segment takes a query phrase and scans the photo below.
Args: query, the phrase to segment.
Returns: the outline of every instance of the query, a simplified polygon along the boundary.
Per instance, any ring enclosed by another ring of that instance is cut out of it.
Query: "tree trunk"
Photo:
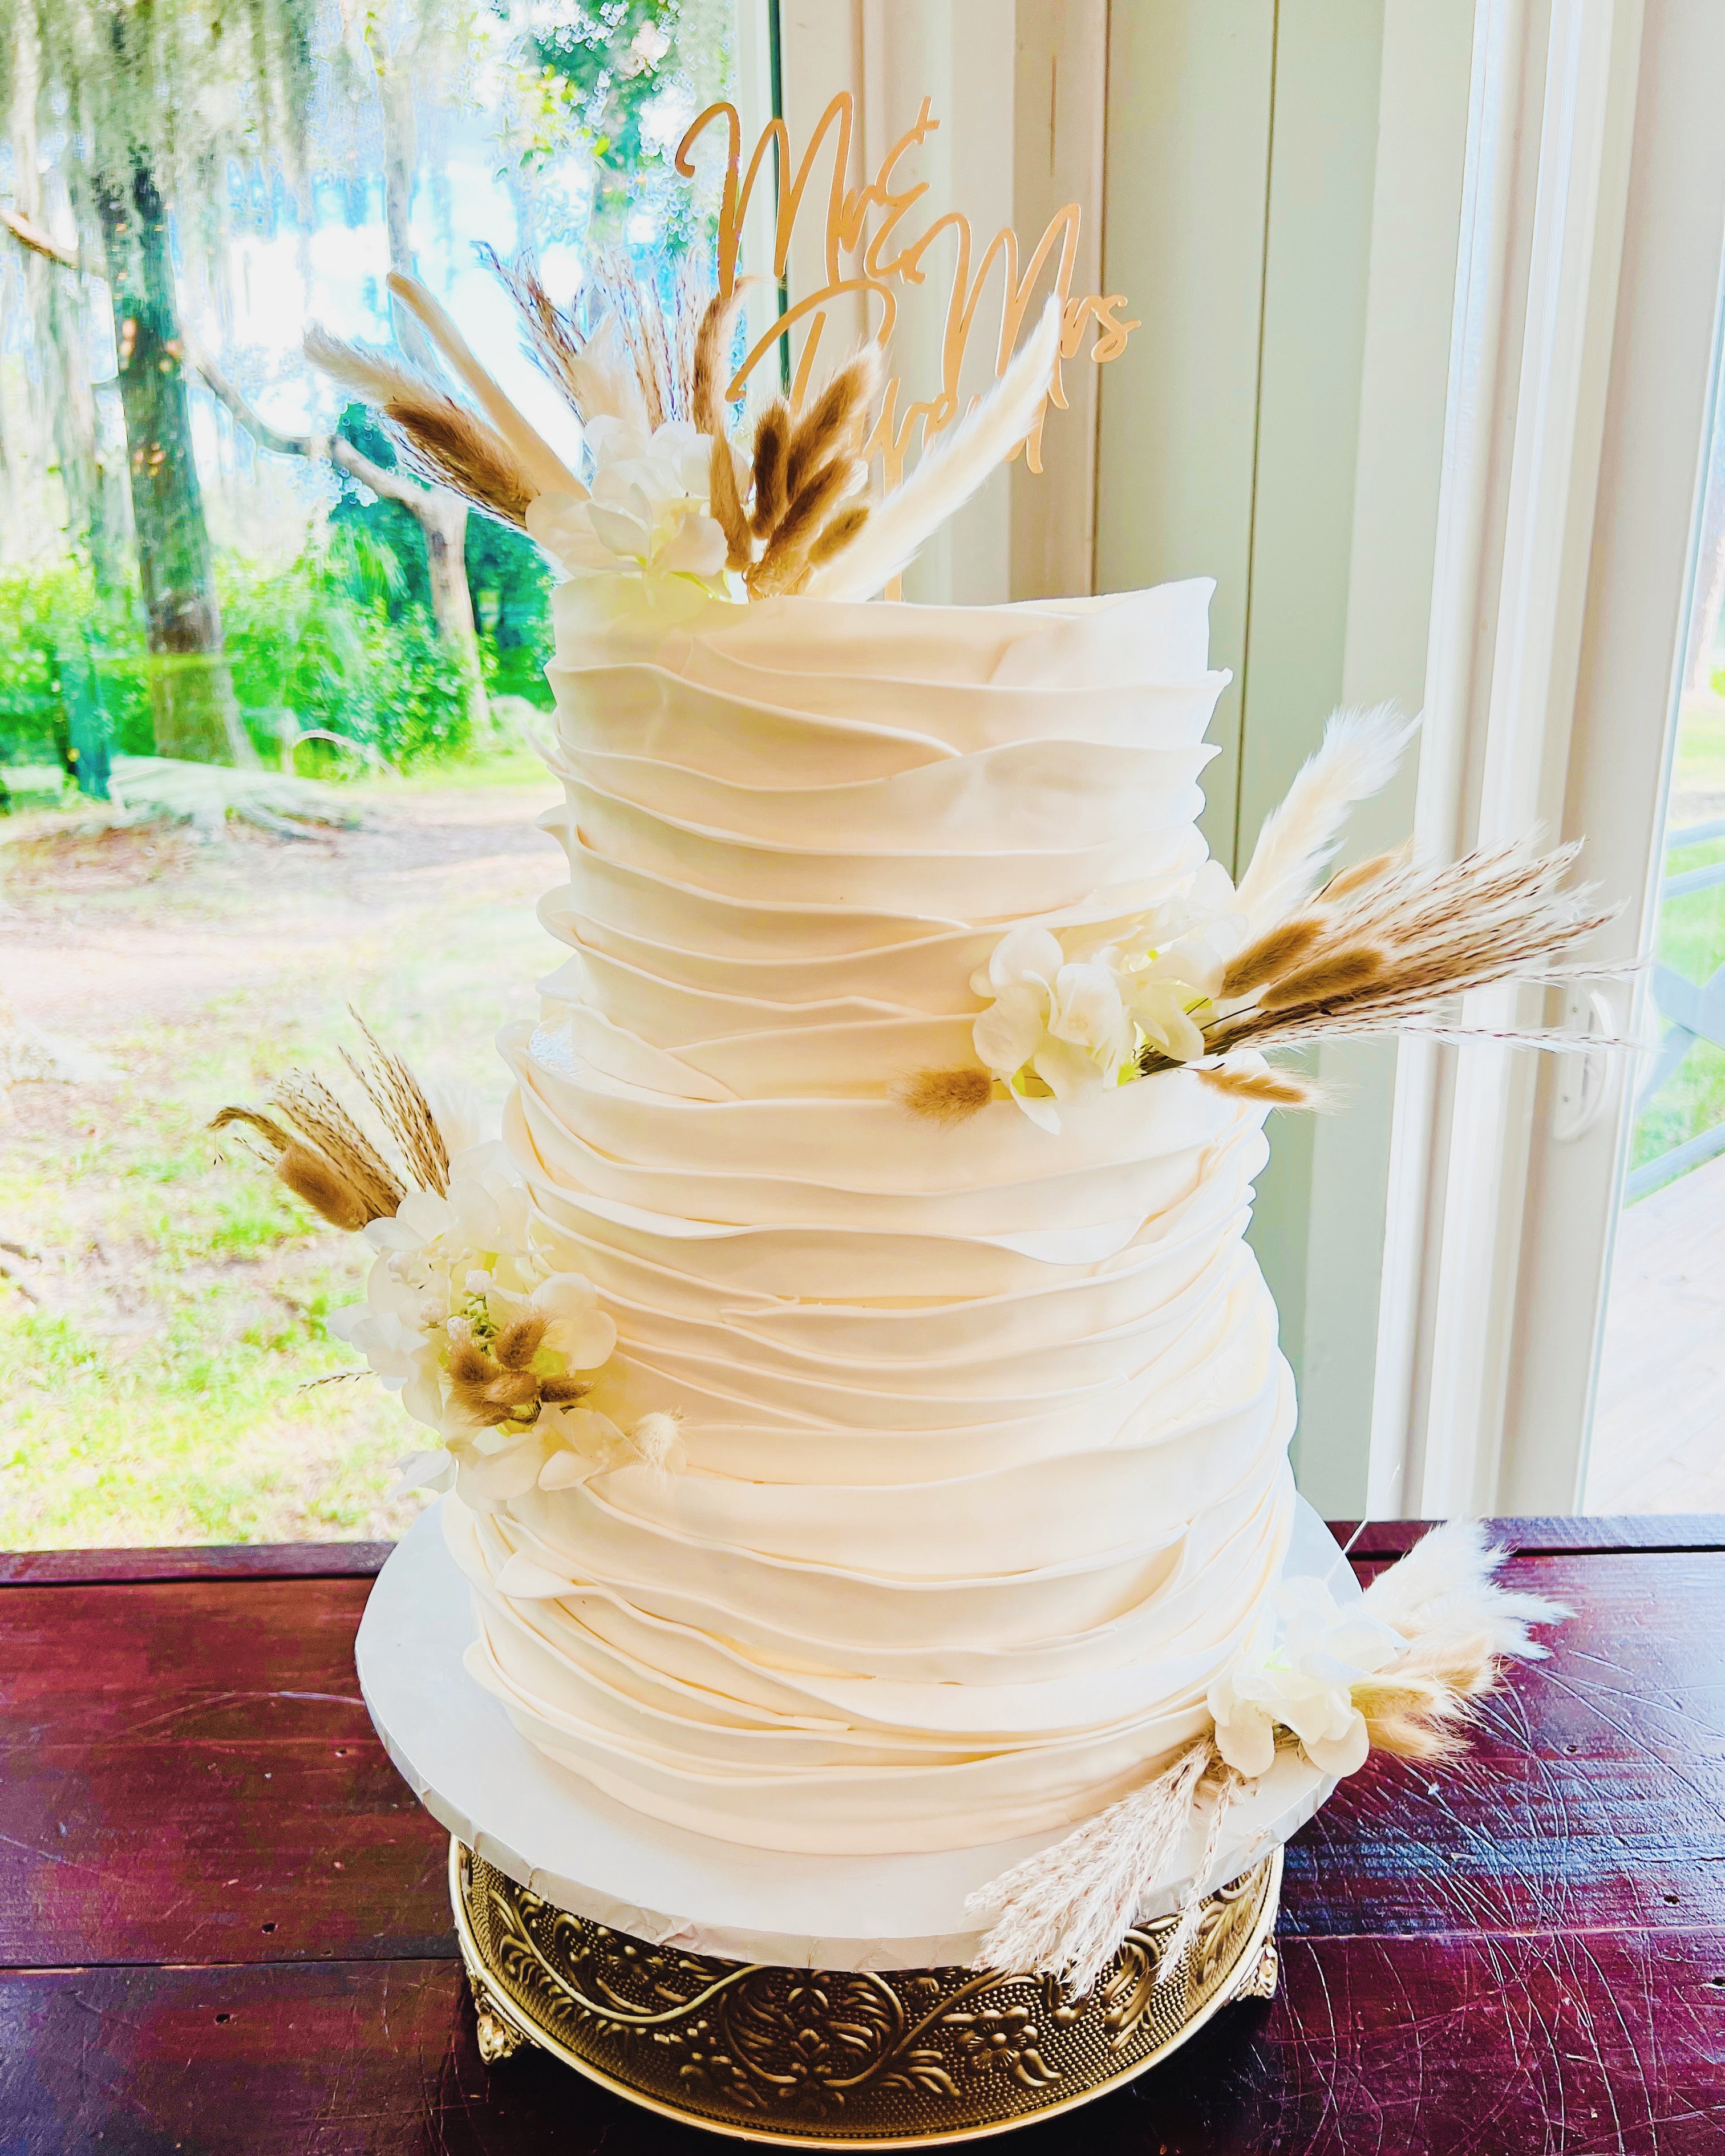
[[[193,448],[182,341],[162,201],[149,171],[138,167],[124,187],[110,181],[99,190],[118,357],[118,377],[126,434],[131,503],[152,666],[151,694],[157,752],[197,761],[255,766],[259,761],[241,723],[224,649],[211,551]]]
[[[465,542],[469,514],[467,501],[449,490],[428,490],[412,507],[421,526],[427,548],[430,589],[439,637],[465,676],[470,728],[480,732],[489,725],[490,713],[480,664],[470,589],[465,568]]]
[[[88,309],[85,287],[55,275],[49,259],[32,250],[24,254],[23,270],[32,346],[39,365],[27,371],[31,397],[31,430],[37,444],[52,443],[64,493],[69,536],[86,547],[97,588],[105,593],[121,587],[119,544],[124,521],[101,462],[96,413],[88,367]],[[46,224],[37,125],[40,59],[33,19],[27,12],[20,20],[13,54],[12,148],[14,207],[33,223]]]

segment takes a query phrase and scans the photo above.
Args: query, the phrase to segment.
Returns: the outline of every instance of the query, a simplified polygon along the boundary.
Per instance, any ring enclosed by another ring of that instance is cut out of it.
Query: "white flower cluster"
[[[418,1189],[406,1196],[394,1216],[373,1220],[363,1233],[378,1254],[367,1278],[366,1301],[331,1314],[329,1332],[355,1346],[415,1419],[439,1434],[442,1445],[403,1462],[402,1488],[459,1489],[465,1502],[487,1511],[533,1488],[566,1488],[620,1462],[643,1458],[667,1469],[683,1465],[681,1443],[660,1429],[670,1417],[645,1415],[632,1439],[601,1412],[575,1402],[531,1398],[501,1423],[483,1421],[461,1398],[451,1366],[463,1349],[483,1353],[523,1318],[542,1327],[518,1390],[582,1390],[612,1357],[618,1334],[589,1281],[574,1273],[547,1273],[529,1249],[527,1192],[511,1173],[506,1148],[495,1142],[470,1147],[452,1161],[447,1196]]]
[[[1218,863],[1206,862],[1185,892],[1132,921],[1113,927],[1111,941],[1086,949],[1074,931],[1062,939],[1049,929],[1026,924],[1009,932],[972,980],[973,992],[993,1000],[974,1024],[973,1041],[979,1059],[1031,1120],[1053,1132],[1060,1129],[1059,1104],[1116,1086],[1136,1075],[1138,1057],[1147,1045],[1178,1062],[1204,1055],[1203,1034],[1194,1018],[1219,992],[1222,973],[1248,933],[1231,881]]]
[[[1216,1746],[1224,1761],[1249,1779],[1264,1774],[1274,1760],[1277,1728],[1292,1732],[1313,1763],[1327,1775],[1346,1776],[1364,1764],[1370,1747],[1367,1725],[1353,1690],[1406,1653],[1408,1640],[1359,1601],[1339,1606],[1324,1581],[1308,1577],[1284,1580],[1244,1650],[1209,1687],[1207,1703],[1214,1719]]]
[[[686,420],[669,421],[652,431],[624,418],[608,415],[593,418],[585,433],[593,468],[589,498],[578,502],[567,494],[542,495],[528,509],[531,535],[572,572],[644,573],[690,577],[719,596],[726,596],[726,537],[709,511],[711,441]],[[747,469],[734,447],[740,492],[748,483]]]

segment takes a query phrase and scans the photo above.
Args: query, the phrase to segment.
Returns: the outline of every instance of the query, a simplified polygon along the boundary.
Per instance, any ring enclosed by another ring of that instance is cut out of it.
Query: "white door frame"
[[[1725,147],[1707,99],[1725,63],[1725,12],[1702,0],[1478,0],[1467,206],[1461,260],[1417,830],[1425,847],[1446,855],[1533,829],[1589,837],[1588,871],[1635,902],[1601,943],[1602,954],[1630,956],[1644,934],[1707,406],[1725,221]],[[1621,1090],[1574,1142],[1575,1068],[1564,1078],[1523,1054],[1406,1043],[1399,1063],[1368,1498],[1372,1512],[1420,1515],[1575,1509],[1581,1487],[1597,1337],[1627,1111]],[[1538,1018],[1540,998],[1496,992],[1476,1000],[1482,1020]]]

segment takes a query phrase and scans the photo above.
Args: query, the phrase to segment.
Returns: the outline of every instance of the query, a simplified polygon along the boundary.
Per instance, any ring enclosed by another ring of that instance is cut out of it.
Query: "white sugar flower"
[[[527,1251],[528,1199],[526,1190],[507,1171],[507,1155],[501,1144],[473,1147],[454,1160],[446,1197],[423,1189],[408,1194],[394,1216],[372,1221],[363,1232],[379,1255],[370,1269],[364,1301],[331,1314],[327,1330],[359,1349],[387,1388],[402,1392],[403,1407],[415,1419],[447,1436],[459,1421],[452,1419],[444,1375],[450,1344],[449,1323],[477,1300],[486,1307],[493,1293],[515,1305],[524,1300],[539,1281],[539,1271]],[[545,1315],[576,1322],[583,1313],[561,1307]]]
[[[1009,932],[972,979],[973,991],[994,999],[974,1023],[973,1042],[983,1065],[1006,1084],[1024,1111],[1045,1129],[1059,1130],[1059,1116],[1053,1104],[1116,1085],[1136,1048],[1132,1024],[1125,1007],[1113,952],[1106,948],[1086,961],[1065,961],[1057,938],[1046,930],[1027,925]],[[1024,1090],[1026,1075],[1033,1076],[1046,1091],[1031,1094]]]
[[[708,512],[711,441],[687,421],[669,421],[650,434],[624,419],[607,415],[593,418],[586,433],[594,470],[589,500],[578,502],[567,495],[542,496],[528,509],[528,525],[534,536],[571,570],[599,572],[641,572],[689,577],[722,596],[727,547],[723,530]],[[747,486],[747,472],[739,465],[739,490]]]
[[[1353,1687],[1403,1656],[1408,1644],[1400,1635],[1358,1603],[1341,1607],[1321,1579],[1284,1579],[1245,1648],[1210,1686],[1207,1701],[1215,1722],[1216,1745],[1224,1762],[1250,1779],[1264,1774],[1273,1762],[1277,1727],[1291,1730],[1319,1770],[1339,1778],[1363,1766],[1370,1748],[1365,1718],[1353,1700]]]

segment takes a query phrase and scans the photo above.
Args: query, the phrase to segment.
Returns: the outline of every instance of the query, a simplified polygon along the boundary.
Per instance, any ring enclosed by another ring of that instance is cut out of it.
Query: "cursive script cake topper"
[[[762,130],[744,170],[741,116],[729,102],[715,103],[696,117],[679,144],[675,167],[685,178],[695,177],[692,147],[716,125],[725,130],[726,162],[718,219],[717,279],[721,299],[736,290],[743,226],[772,149],[776,151],[779,181],[772,269],[775,280],[786,278],[793,234],[824,150],[829,155],[822,249],[823,284],[796,299],[751,346],[727,388],[727,402],[739,398],[763,358],[793,326],[807,325],[788,401],[793,413],[803,407],[831,306],[848,295],[880,299],[881,311],[875,341],[886,346],[899,312],[897,285],[925,283],[924,257],[948,230],[955,236],[956,264],[946,309],[940,384],[935,394],[899,408],[901,378],[890,375],[863,455],[880,458],[886,488],[898,485],[911,448],[923,448],[960,418],[960,381],[987,280],[998,255],[1003,264],[1004,290],[994,357],[995,374],[1006,375],[1038,283],[1058,249],[1051,285],[1062,314],[1059,359],[1024,448],[1029,470],[1041,471],[1041,436],[1048,403],[1067,408],[1060,362],[1079,357],[1091,322],[1096,331],[1087,357],[1099,366],[1120,356],[1137,321],[1122,318],[1124,294],[1072,295],[1081,215],[1080,204],[1070,203],[1053,215],[1020,274],[1020,243],[1011,225],[1002,226],[972,270],[973,244],[970,219],[957,209],[939,213],[919,230],[904,228],[929,190],[928,182],[900,177],[900,163],[940,126],[926,96],[916,122],[886,151],[871,182],[857,188],[845,185],[855,124],[854,98],[842,90],[828,104],[794,171],[788,128],[777,116]]]

